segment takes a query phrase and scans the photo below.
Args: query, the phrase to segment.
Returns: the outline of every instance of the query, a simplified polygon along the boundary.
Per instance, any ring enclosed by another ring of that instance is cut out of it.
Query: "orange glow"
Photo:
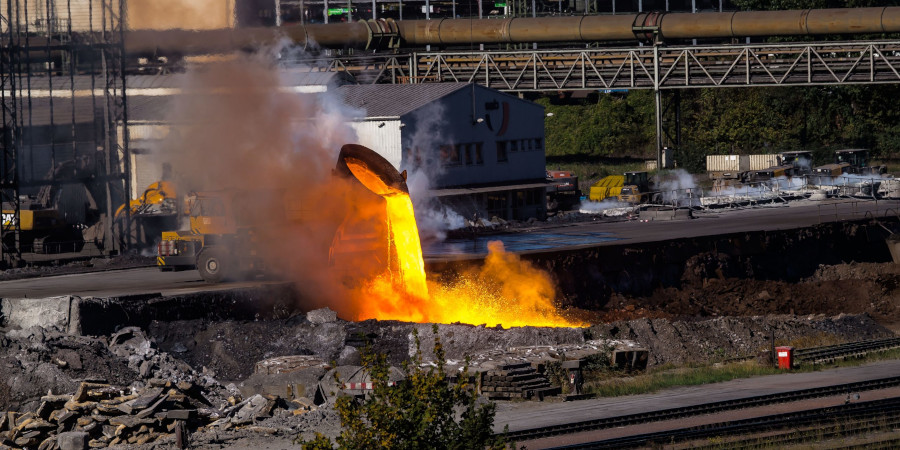
[[[404,290],[410,295],[420,298],[428,298],[428,290],[424,268],[424,263],[418,230],[413,211],[413,205],[408,194],[399,194],[385,197],[390,234],[397,254],[397,263]]]
[[[491,326],[502,325],[506,327],[523,326],[575,327],[585,324],[561,317],[555,305],[556,294],[554,284],[548,274],[515,255],[506,253],[501,242],[490,242],[488,255],[483,266],[462,274],[453,281],[441,283],[426,280],[420,240],[409,194],[395,190],[384,197],[391,241],[392,255],[396,259],[383,274],[363,283],[356,293],[356,320],[371,319],[437,323],[462,323]],[[364,174],[370,182],[375,174]]]

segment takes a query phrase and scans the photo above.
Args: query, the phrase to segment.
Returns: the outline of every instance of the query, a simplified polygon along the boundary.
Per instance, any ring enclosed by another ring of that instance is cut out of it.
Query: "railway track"
[[[772,430],[842,424],[846,424],[852,432],[852,422],[864,424],[860,429],[867,430],[876,423],[900,423],[900,398],[894,398],[856,403],[760,417],[712,424],[674,430],[617,438],[559,447],[559,449],[580,449],[627,448],[657,444],[669,444],[696,439],[703,439],[737,434],[758,433]],[[726,447],[732,448],[729,442]]]
[[[731,450],[754,449],[765,447],[773,447],[780,448],[791,445],[835,439],[893,430],[900,426],[900,417],[895,416],[887,417],[879,416],[873,418],[869,417],[858,420],[848,420],[842,423],[828,423],[829,427],[808,427],[800,429],[793,429],[777,433],[766,433],[765,437],[756,436],[723,441],[707,445],[693,445],[685,443],[695,450],[709,450],[720,449],[726,446]],[[900,438],[895,437],[879,441],[863,443],[846,447],[846,449],[879,448],[897,448]]]
[[[871,352],[900,348],[900,338],[888,338],[881,339],[811,348],[801,349],[794,350],[794,358],[795,362],[818,364],[844,358],[861,356]]]
[[[696,405],[607,418],[598,419],[510,432],[506,434],[507,439],[518,442],[547,437],[661,421],[714,413],[722,411],[761,406],[850,393],[882,389],[891,387],[900,386],[900,376],[880,379],[792,391]]]

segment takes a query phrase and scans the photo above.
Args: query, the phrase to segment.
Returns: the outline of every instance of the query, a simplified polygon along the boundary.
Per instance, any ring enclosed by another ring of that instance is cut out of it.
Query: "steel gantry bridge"
[[[838,42],[766,43],[732,45],[678,46],[652,45],[618,48],[414,52],[406,54],[387,54],[300,61],[309,71],[346,72],[362,83],[390,83],[394,84],[458,82],[475,83],[510,93],[649,89],[655,91],[658,156],[664,144],[663,115],[665,108],[662,91],[695,88],[802,86],[900,83],[900,40],[861,41]]]

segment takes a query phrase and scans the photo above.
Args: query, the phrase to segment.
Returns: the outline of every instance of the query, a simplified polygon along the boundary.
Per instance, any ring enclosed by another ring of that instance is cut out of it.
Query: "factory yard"
[[[45,450],[212,448],[413,448],[737,448],[803,445],[900,447],[900,181],[888,173],[897,132],[894,107],[896,40],[844,42],[860,33],[898,31],[900,7],[836,10],[699,12],[603,10],[584,2],[532,3],[532,9],[477,2],[435,6],[387,3],[333,8],[313,2],[227,2],[215,7],[177,0],[77,0],[68,5],[21,0],[1,8],[0,247],[0,447]],[[770,36],[811,36],[824,30],[843,39],[817,43],[768,42]],[[773,17],[797,17],[802,27],[787,26]],[[784,98],[762,93],[795,86]],[[848,91],[843,84],[880,84]]]
[[[549,361],[610,358],[601,378],[586,377],[585,392],[602,392],[603,385],[641,375],[723,363],[762,365],[773,343],[801,348],[893,337],[900,321],[900,268],[891,261],[882,226],[868,226],[871,216],[890,227],[893,202],[840,201],[696,212],[690,220],[602,220],[589,216],[479,230],[477,239],[500,239],[537,267],[549,271],[559,283],[568,315],[586,328],[491,327],[461,324],[437,326],[450,367],[458,367],[468,355],[471,370],[483,374],[481,397],[501,403],[493,428],[499,433],[507,423],[513,433],[595,419],[885,377],[897,372],[893,358],[857,368],[763,376],[700,387],[685,387],[640,395],[561,402],[572,390],[544,368]],[[195,271],[161,272],[139,257],[12,271],[0,283],[5,329],[0,355],[0,406],[19,413],[16,425],[32,417],[31,428],[0,424],[11,431],[8,445],[33,446],[46,440],[85,439],[95,445],[126,445],[137,448],[164,448],[188,438],[193,448],[246,447],[289,448],[298,436],[309,440],[316,432],[335,437],[341,428],[333,403],[336,392],[363,393],[349,385],[369,382],[361,368],[360,352],[368,346],[398,367],[409,354],[413,329],[418,331],[427,360],[433,340],[431,325],[379,320],[347,321],[329,309],[314,309],[287,282],[268,280],[208,284]],[[616,431],[586,431],[519,440],[530,449],[607,439],[844,403],[845,394],[817,401],[805,400],[717,415],[673,420]],[[482,261],[485,256],[449,241],[449,251],[425,251],[428,271],[445,275]],[[525,366],[545,369],[528,377],[545,379],[547,388],[493,389],[489,378]],[[793,253],[819,238],[833,238],[824,258],[781,255],[794,262],[786,264],[761,249],[774,245]],[[572,270],[572,264],[598,267],[593,286],[578,286],[560,275]],[[623,283],[623,267],[645,268],[644,257],[671,252],[670,258],[655,259],[657,268]],[[891,397],[897,394],[888,388],[860,394],[865,401]],[[56,434],[70,420],[88,435]],[[616,363],[616,352],[639,365]],[[332,381],[336,372],[347,385],[343,387]],[[602,265],[612,255],[627,259]],[[723,243],[745,242],[729,250]]]

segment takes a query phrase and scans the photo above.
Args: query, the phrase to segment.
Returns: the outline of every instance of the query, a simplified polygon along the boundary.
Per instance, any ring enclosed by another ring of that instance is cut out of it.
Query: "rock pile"
[[[37,410],[23,413],[7,412],[0,415],[0,447],[37,448],[42,450],[99,448],[123,444],[141,445],[164,439],[173,440],[176,447],[186,448],[189,432],[205,429],[227,430],[237,428],[253,428],[256,422],[277,415],[298,415],[316,408],[313,404],[286,400],[276,396],[255,395],[241,402],[239,398],[231,397],[226,407],[220,408],[212,404],[201,386],[185,381],[179,382],[151,379],[143,390],[128,389],[97,382],[82,382],[73,395],[44,395]]]

